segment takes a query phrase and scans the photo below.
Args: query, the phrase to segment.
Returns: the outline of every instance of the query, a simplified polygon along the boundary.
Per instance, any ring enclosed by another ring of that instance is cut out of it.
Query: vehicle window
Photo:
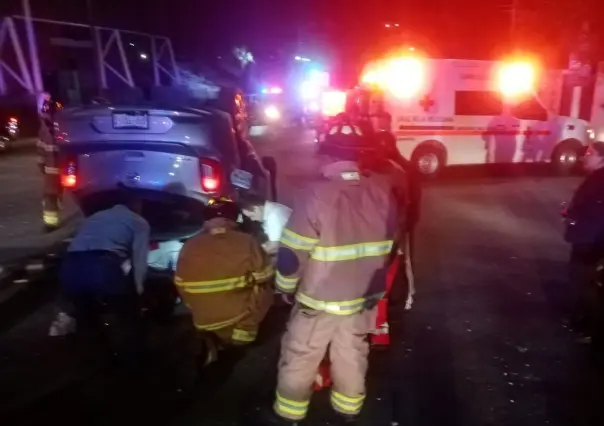
[[[526,120],[547,121],[548,117],[547,111],[536,98],[532,97],[528,99],[512,106],[511,111],[513,116],[517,118],[522,120]]]
[[[494,116],[501,115],[503,111],[503,105],[501,97],[497,92],[487,91],[457,91],[455,94],[455,115],[466,116]]]

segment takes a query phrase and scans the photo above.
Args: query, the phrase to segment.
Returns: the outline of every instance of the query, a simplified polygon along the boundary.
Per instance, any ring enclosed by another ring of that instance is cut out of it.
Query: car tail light
[[[200,162],[201,179],[201,183],[202,191],[206,193],[217,193],[220,191],[222,184],[222,180],[220,167],[220,163],[217,161],[209,159],[201,159]]]
[[[64,166],[61,171],[61,185],[65,188],[74,188],[77,184],[77,163],[75,159],[70,159],[66,161]]]

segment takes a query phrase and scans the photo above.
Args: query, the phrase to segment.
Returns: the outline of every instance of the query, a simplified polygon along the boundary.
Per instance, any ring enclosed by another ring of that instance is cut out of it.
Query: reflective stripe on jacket
[[[296,293],[296,300],[309,307],[339,315],[356,313],[362,310],[369,301],[377,300],[384,294],[388,261],[397,232],[399,207],[394,196],[392,183],[388,177],[375,174],[364,176],[359,173],[356,163],[338,161],[326,169],[326,180],[318,184],[300,200],[299,206],[294,209],[287,226],[282,235],[277,263],[276,286],[279,291],[287,293]]]
[[[236,324],[247,314],[250,299],[259,286],[267,285],[274,275],[274,271],[267,256],[259,243],[253,236],[236,230],[236,223],[219,218],[207,222],[203,232],[188,240],[184,245],[179,255],[176,271],[175,283],[184,302],[192,312],[196,328],[207,330],[216,330]]]

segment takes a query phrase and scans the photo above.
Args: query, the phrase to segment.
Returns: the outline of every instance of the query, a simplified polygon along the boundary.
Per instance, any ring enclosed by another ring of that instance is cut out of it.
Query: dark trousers
[[[576,292],[575,301],[575,320],[584,331],[595,339],[601,340],[604,336],[604,300],[602,288],[598,286],[598,274],[597,267],[599,263],[604,257],[604,252],[599,246],[576,244],[572,246],[569,268],[570,281]]]
[[[141,363],[146,348],[145,329],[140,307],[139,298],[129,277],[125,276],[121,268],[122,259],[110,252],[92,251],[88,252],[71,252],[66,255],[60,270],[60,278],[65,298],[72,304],[77,322],[78,334],[85,339],[100,343],[109,354],[117,354],[119,361],[129,368],[137,368]]]

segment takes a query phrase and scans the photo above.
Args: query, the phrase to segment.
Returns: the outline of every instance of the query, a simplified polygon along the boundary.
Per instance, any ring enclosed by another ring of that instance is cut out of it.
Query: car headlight
[[[280,119],[281,115],[281,114],[278,108],[274,106],[268,106],[264,111],[265,117],[270,120],[276,120]]]
[[[589,140],[593,140],[592,141],[596,139],[596,135],[594,130],[590,128],[588,128],[587,131],[587,133]]]

